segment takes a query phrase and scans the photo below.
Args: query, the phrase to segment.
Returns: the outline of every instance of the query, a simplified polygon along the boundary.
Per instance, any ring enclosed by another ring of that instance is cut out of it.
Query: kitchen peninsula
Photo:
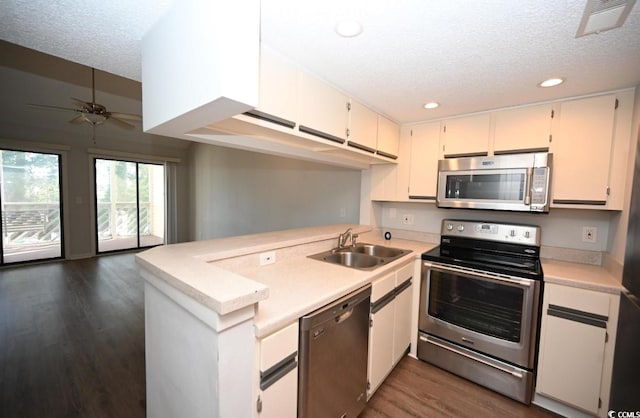
[[[145,303],[147,394],[147,411],[150,416],[254,416],[258,393],[260,356],[258,342],[296,323],[301,316],[366,285],[408,263],[413,263],[419,272],[419,264],[413,261],[436,244],[396,239],[385,241],[377,230],[361,225],[331,225],[156,247],[137,255],[140,272],[145,281]],[[412,252],[388,264],[371,271],[358,270],[311,259],[308,255],[328,250],[336,246],[338,235],[349,227],[359,236],[358,241],[408,249]],[[294,344],[297,350],[297,330]]]
[[[239,417],[295,416],[297,385],[297,368],[294,360],[289,369],[280,363],[287,358],[298,359],[298,318],[369,284],[385,282],[398,271],[413,273],[413,286],[411,292],[411,353],[415,356],[421,254],[437,245],[439,236],[420,236],[421,241],[402,239],[384,240],[380,230],[369,226],[337,224],[162,246],[140,253],[136,257],[140,272],[145,281],[145,314],[147,393],[147,411],[150,416]],[[622,288],[619,282],[602,267],[543,258],[545,281],[549,286],[559,286],[580,293],[596,292],[611,300],[609,336],[615,338],[617,297]],[[359,235],[358,241],[411,250],[412,252],[374,270],[359,270],[312,259],[306,256],[329,250],[337,245],[338,236],[348,228]],[[611,350],[614,345],[608,344],[604,361],[605,376],[611,368]],[[283,378],[272,386],[264,383],[267,371]],[[556,408],[538,394],[536,403],[551,409]],[[605,378],[602,391],[607,393],[609,382]]]

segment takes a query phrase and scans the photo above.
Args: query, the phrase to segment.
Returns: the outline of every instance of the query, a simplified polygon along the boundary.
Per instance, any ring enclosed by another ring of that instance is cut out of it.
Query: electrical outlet
[[[597,227],[589,226],[587,226],[582,228],[582,240],[583,242],[592,243],[596,243],[597,241]]]
[[[275,251],[271,251],[269,252],[262,253],[259,255],[260,259],[260,266],[263,266],[275,263],[276,259]]]
[[[414,215],[412,214],[407,214],[403,215],[403,224],[408,225],[413,225],[414,223]]]

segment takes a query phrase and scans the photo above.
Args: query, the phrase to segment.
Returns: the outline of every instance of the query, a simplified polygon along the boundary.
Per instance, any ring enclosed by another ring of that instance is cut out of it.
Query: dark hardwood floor
[[[374,418],[437,417],[510,418],[515,417],[540,418],[557,416],[538,407],[524,405],[422,361],[405,356],[396,367],[370,400],[360,418]]]
[[[0,418],[47,417],[145,417],[144,310],[143,282],[137,273],[133,253],[103,256],[93,259],[59,262],[4,269],[0,269]],[[371,400],[361,418],[393,417],[543,417],[552,416],[537,408],[525,406],[420,361],[406,356]]]
[[[49,263],[0,270],[0,417],[145,417],[144,312],[144,298],[143,283],[137,272],[133,254],[119,254],[83,260]]]

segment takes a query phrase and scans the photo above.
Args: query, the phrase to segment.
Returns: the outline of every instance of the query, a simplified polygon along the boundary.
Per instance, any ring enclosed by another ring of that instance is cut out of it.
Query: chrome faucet
[[[355,246],[357,237],[358,237],[358,234],[353,234],[351,228],[348,228],[345,232],[339,235],[338,242],[338,248],[342,248],[346,246],[347,242],[349,241],[351,242],[350,246]]]

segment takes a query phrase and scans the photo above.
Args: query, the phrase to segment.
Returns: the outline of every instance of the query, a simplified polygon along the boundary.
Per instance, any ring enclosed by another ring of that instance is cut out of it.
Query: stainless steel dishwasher
[[[368,285],[344,297],[301,318],[300,327],[298,418],[326,417],[347,418],[356,418],[366,405],[369,313],[371,286]]]

